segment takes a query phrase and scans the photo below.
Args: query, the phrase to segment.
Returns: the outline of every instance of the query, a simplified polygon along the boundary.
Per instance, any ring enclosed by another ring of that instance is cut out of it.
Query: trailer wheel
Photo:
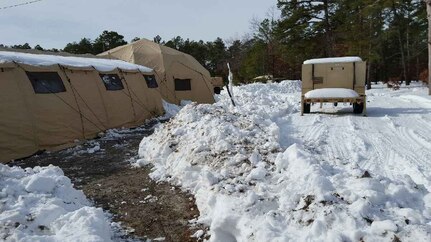
[[[310,103],[304,103],[304,108],[303,113],[310,113],[311,105]]]
[[[362,103],[353,103],[353,112],[356,114],[361,114],[363,112],[364,104]]]

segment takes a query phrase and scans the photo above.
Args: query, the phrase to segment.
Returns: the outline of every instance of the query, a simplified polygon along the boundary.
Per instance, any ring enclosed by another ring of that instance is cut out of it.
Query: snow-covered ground
[[[427,88],[418,85],[394,91],[377,84],[368,92],[367,117],[353,115],[351,106],[324,106],[322,111],[317,104],[310,110],[317,113],[300,116],[300,81],[286,81],[279,84],[253,84],[234,88],[237,107],[232,107],[226,93],[222,93],[218,102],[213,105],[188,104],[170,121],[160,126],[153,135],[143,139],[140,145],[138,166],[153,164],[152,179],[164,180],[181,186],[194,194],[201,215],[197,222],[209,225],[210,241],[431,241],[431,122],[431,100],[427,93]],[[205,231],[199,231],[194,236],[202,236]]]
[[[286,81],[279,84],[254,84],[234,88],[236,107],[232,107],[228,95],[223,92],[215,105],[202,105],[190,104],[181,109],[170,105],[169,113],[179,112],[171,120],[159,126],[154,134],[142,140],[139,153],[140,159],[134,165],[154,164],[152,179],[165,180],[181,186],[194,194],[201,216],[195,222],[209,225],[210,231],[198,231],[193,236],[203,238],[207,233],[212,241],[395,241],[431,241],[431,123],[431,99],[427,94],[428,89],[417,84],[394,91],[377,84],[368,92],[367,117],[353,115],[351,106],[341,104],[336,107],[314,105],[310,111],[317,113],[300,116],[300,81]],[[114,237],[110,220],[100,208],[93,207],[82,192],[74,189],[70,181],[57,166],[39,167],[23,169],[0,164],[0,241],[108,241]],[[96,146],[89,153],[101,148]]]
[[[69,178],[65,177],[61,169],[53,166],[22,169],[18,167],[11,167],[0,164],[0,241],[110,241],[113,234],[110,222],[103,210],[99,208],[92,207],[90,202],[86,198],[82,191],[74,189]]]

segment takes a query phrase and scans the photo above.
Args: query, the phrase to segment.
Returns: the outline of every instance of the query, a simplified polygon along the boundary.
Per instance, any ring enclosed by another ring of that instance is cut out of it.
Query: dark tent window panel
[[[35,93],[40,94],[49,94],[54,93],[67,92],[66,91],[65,87],[61,78],[57,72],[26,72],[27,75],[32,85],[35,92]]]
[[[117,74],[100,74],[100,76],[106,88],[106,90],[111,91],[115,91],[124,89],[124,87],[120,78]]]
[[[178,91],[187,91],[191,90],[191,80],[189,79],[179,79],[175,78],[175,90]]]
[[[148,88],[157,88],[158,86],[156,79],[154,75],[144,75],[145,80]]]

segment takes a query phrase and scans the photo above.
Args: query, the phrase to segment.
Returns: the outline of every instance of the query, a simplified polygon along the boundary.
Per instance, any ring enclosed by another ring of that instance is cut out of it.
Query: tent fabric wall
[[[130,127],[134,125],[135,115],[130,94],[127,87],[127,83],[122,79],[121,81],[123,85],[124,89],[111,91],[106,89],[101,78],[94,78],[98,80],[97,84],[101,94],[102,94],[102,98],[106,108],[108,117],[108,127]],[[111,72],[104,72],[100,74],[115,74],[120,75],[116,70]]]
[[[214,103],[213,91],[210,74],[196,59],[189,55],[165,46],[163,46],[148,40],[143,39],[127,45],[121,46],[105,52],[99,55],[104,57],[118,59],[137,64],[147,66],[154,69],[156,76],[160,83],[160,91],[163,98],[169,102],[179,104],[181,100],[191,100],[200,103]],[[192,86],[192,90],[187,92],[181,91],[176,91],[174,87],[174,78],[181,78],[186,79],[191,79]]]
[[[145,120],[163,114],[162,100],[158,88],[148,88],[143,75],[154,75],[153,72],[144,73],[139,71],[122,70],[118,69],[102,74],[118,74],[125,89],[114,91],[107,91],[97,70],[89,68],[71,67],[58,65],[46,66],[37,66],[7,62],[0,65],[0,162],[7,162],[11,160],[29,156],[41,150],[55,150],[59,147],[69,146],[79,140],[93,138],[102,131],[112,128],[137,126],[145,122]],[[58,74],[66,91],[53,93],[36,93],[29,78],[27,72],[35,73],[44,72],[54,72]]]
[[[188,66],[183,65],[182,62],[171,62],[170,68],[166,71],[168,78],[173,81],[167,81],[169,90],[175,90],[174,83],[175,79],[191,79],[191,91],[175,91],[175,97],[180,100],[199,100],[200,103],[211,103],[213,99],[213,88],[209,89],[207,86],[207,81],[202,81],[206,77],[200,73],[193,70],[190,70]]]
[[[21,64],[17,67],[23,71],[17,72],[16,80],[20,83],[21,92],[28,105],[28,110],[32,115],[32,122],[34,122],[34,129],[37,145],[42,149],[47,149],[62,144],[70,143],[79,138],[83,138],[83,131],[78,106],[72,93],[72,89],[58,66],[44,67],[37,67]],[[25,71],[36,72],[57,72],[61,78],[66,89],[65,92],[50,94],[36,94],[25,72]]]
[[[1,70],[0,73],[0,136],[0,161],[6,161],[14,158],[27,156],[37,151],[38,147],[35,141],[35,135],[33,127],[33,120],[28,110],[27,103],[21,90],[20,85],[21,83],[17,81],[17,77],[20,71],[14,67],[8,67],[4,65],[0,65]]]
[[[70,84],[77,103],[82,114],[82,121],[84,125],[84,138],[88,139],[96,137],[98,133],[105,130],[109,127],[107,110],[102,98],[102,93],[97,82],[100,77],[98,75],[96,71],[84,70],[63,69],[65,76],[70,80]]]
[[[148,88],[145,79],[141,73],[123,72],[119,74],[121,74],[122,78],[126,81],[133,106],[135,116],[133,124],[142,124],[146,120],[152,117],[161,115],[163,112],[163,107],[161,101],[161,97],[158,88]],[[151,75],[151,73],[147,73],[147,75]]]

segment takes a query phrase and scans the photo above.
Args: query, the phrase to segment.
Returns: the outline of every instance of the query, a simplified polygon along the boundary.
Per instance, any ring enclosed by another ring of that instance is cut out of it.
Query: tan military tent
[[[181,100],[191,100],[200,103],[214,103],[213,90],[210,74],[196,59],[189,55],[184,53],[148,40],[143,39],[132,43],[118,47],[100,54],[100,56],[116,59],[120,59],[128,62],[146,66],[154,69],[157,78],[160,82],[160,86],[162,97],[169,102],[179,104]]]
[[[163,113],[160,94],[152,70],[148,68],[116,60],[41,55],[0,51],[0,162],[6,162],[10,160],[29,156],[40,150],[53,150],[71,145],[77,140],[93,138],[100,132],[111,128],[136,126],[141,124],[147,119]]]

